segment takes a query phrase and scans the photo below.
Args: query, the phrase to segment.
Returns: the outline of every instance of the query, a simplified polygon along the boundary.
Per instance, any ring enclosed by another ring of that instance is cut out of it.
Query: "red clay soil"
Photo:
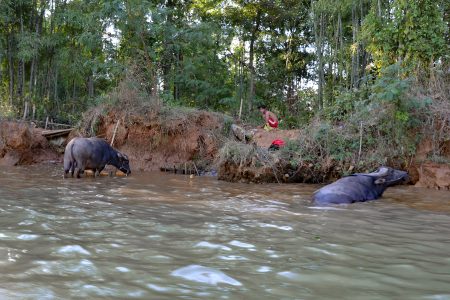
[[[257,146],[265,148],[268,148],[274,140],[279,139],[284,140],[286,143],[290,140],[297,140],[300,134],[300,130],[296,129],[290,130],[284,130],[276,129],[269,131],[269,132],[263,129],[255,129],[252,141],[256,142]]]
[[[124,118],[119,112],[112,112],[101,118],[97,134],[108,141],[112,140],[118,119],[121,120],[117,128],[113,147],[129,156],[131,170],[148,171],[160,170],[160,168],[178,166],[187,163],[192,167],[194,162],[198,165],[205,162],[212,162],[215,158],[221,143],[217,133],[222,130],[223,124],[220,115],[203,111],[197,112],[185,115],[175,119],[166,120],[163,125],[160,118],[147,116],[143,117],[134,116],[123,122]]]
[[[450,190],[450,164],[446,163],[439,163],[431,162],[427,160],[433,149],[433,145],[431,139],[425,139],[418,145],[416,153],[415,161],[408,170],[416,187],[423,187],[444,190]],[[450,141],[446,141],[442,145],[438,145],[442,150],[441,154],[445,159],[450,160]]]
[[[419,187],[432,188],[442,190],[450,190],[450,165],[446,164],[430,163],[424,163],[416,167],[418,174],[419,179],[414,186]]]
[[[134,117],[126,122],[120,122],[115,136],[114,147],[125,153],[129,156],[132,170],[151,171],[166,167],[180,166],[185,163],[193,163],[212,162],[216,159],[218,151],[222,144],[220,133],[224,125],[223,119],[217,114],[199,111],[195,113],[170,119],[164,125],[159,118],[145,118]],[[7,166],[62,162],[62,154],[43,137],[41,133],[43,129],[35,128],[26,123],[20,122],[0,121],[0,166]],[[429,141],[424,141],[418,147],[415,162],[408,170],[415,186],[446,190],[450,190],[450,164],[429,162],[427,158],[432,148]],[[259,147],[268,148],[273,140],[278,139],[289,140],[298,138],[300,130],[276,130],[268,132],[258,128],[254,134],[253,140]],[[100,119],[98,134],[111,142],[117,120],[124,118],[118,113],[112,112]],[[445,157],[450,160],[450,142],[446,147]],[[268,176],[267,172],[260,175],[261,182],[265,182],[264,178]],[[77,132],[73,132],[69,138],[81,135]]]
[[[3,166],[26,165],[53,162],[51,163],[62,162],[62,155],[53,147],[48,142],[46,138],[41,135],[42,129],[34,128],[27,123],[7,121],[0,121],[0,165]]]

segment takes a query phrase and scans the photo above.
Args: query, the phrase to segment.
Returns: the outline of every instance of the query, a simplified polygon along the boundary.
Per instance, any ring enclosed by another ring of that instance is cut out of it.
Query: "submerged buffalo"
[[[315,192],[313,197],[315,203],[320,205],[335,204],[344,204],[358,202],[362,202],[379,198],[388,187],[408,180],[408,173],[388,167],[382,166],[377,171],[370,173],[358,173],[342,178],[331,184],[325,186]]]
[[[76,175],[78,179],[85,169],[90,169],[94,172],[94,176],[97,176],[104,169],[106,165],[113,165],[121,171],[128,175],[131,173],[128,157],[111,147],[105,140],[97,138],[74,138],[66,145],[64,156],[64,177],[66,177],[70,170],[72,177],[76,168],[78,169]]]

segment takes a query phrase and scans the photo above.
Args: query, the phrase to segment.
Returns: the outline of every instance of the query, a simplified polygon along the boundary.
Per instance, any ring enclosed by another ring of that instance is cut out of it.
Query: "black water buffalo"
[[[121,171],[128,175],[131,171],[129,165],[129,160],[127,156],[112,148],[105,140],[97,138],[74,138],[66,145],[64,156],[64,177],[66,177],[70,170],[72,178],[76,167],[77,169],[76,175],[78,179],[85,169],[90,169],[94,172],[94,176],[98,175],[105,167],[107,165],[113,165]]]
[[[370,173],[358,173],[340,179],[335,182],[325,186],[315,192],[313,198],[315,203],[319,205],[338,204],[344,204],[358,202],[362,202],[379,198],[388,187],[408,180],[408,173],[388,167],[382,166],[377,171]]]

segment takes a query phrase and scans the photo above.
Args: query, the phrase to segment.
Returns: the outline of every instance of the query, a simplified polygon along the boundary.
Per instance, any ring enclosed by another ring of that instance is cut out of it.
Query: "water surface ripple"
[[[346,299],[450,299],[450,193],[406,187],[390,188],[382,200],[326,209],[315,207],[310,203],[310,195],[317,186],[305,185],[260,185],[230,184],[210,178],[189,178],[177,175],[135,173],[128,178],[62,179],[60,167],[40,167],[7,168],[0,169],[0,299],[69,299],[78,298],[103,299]]]

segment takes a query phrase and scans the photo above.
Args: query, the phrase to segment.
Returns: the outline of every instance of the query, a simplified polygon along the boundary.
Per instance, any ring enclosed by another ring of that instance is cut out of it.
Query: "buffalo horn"
[[[384,177],[388,175],[389,169],[385,167],[380,167],[378,171],[376,172],[369,173],[366,175],[373,177]]]

